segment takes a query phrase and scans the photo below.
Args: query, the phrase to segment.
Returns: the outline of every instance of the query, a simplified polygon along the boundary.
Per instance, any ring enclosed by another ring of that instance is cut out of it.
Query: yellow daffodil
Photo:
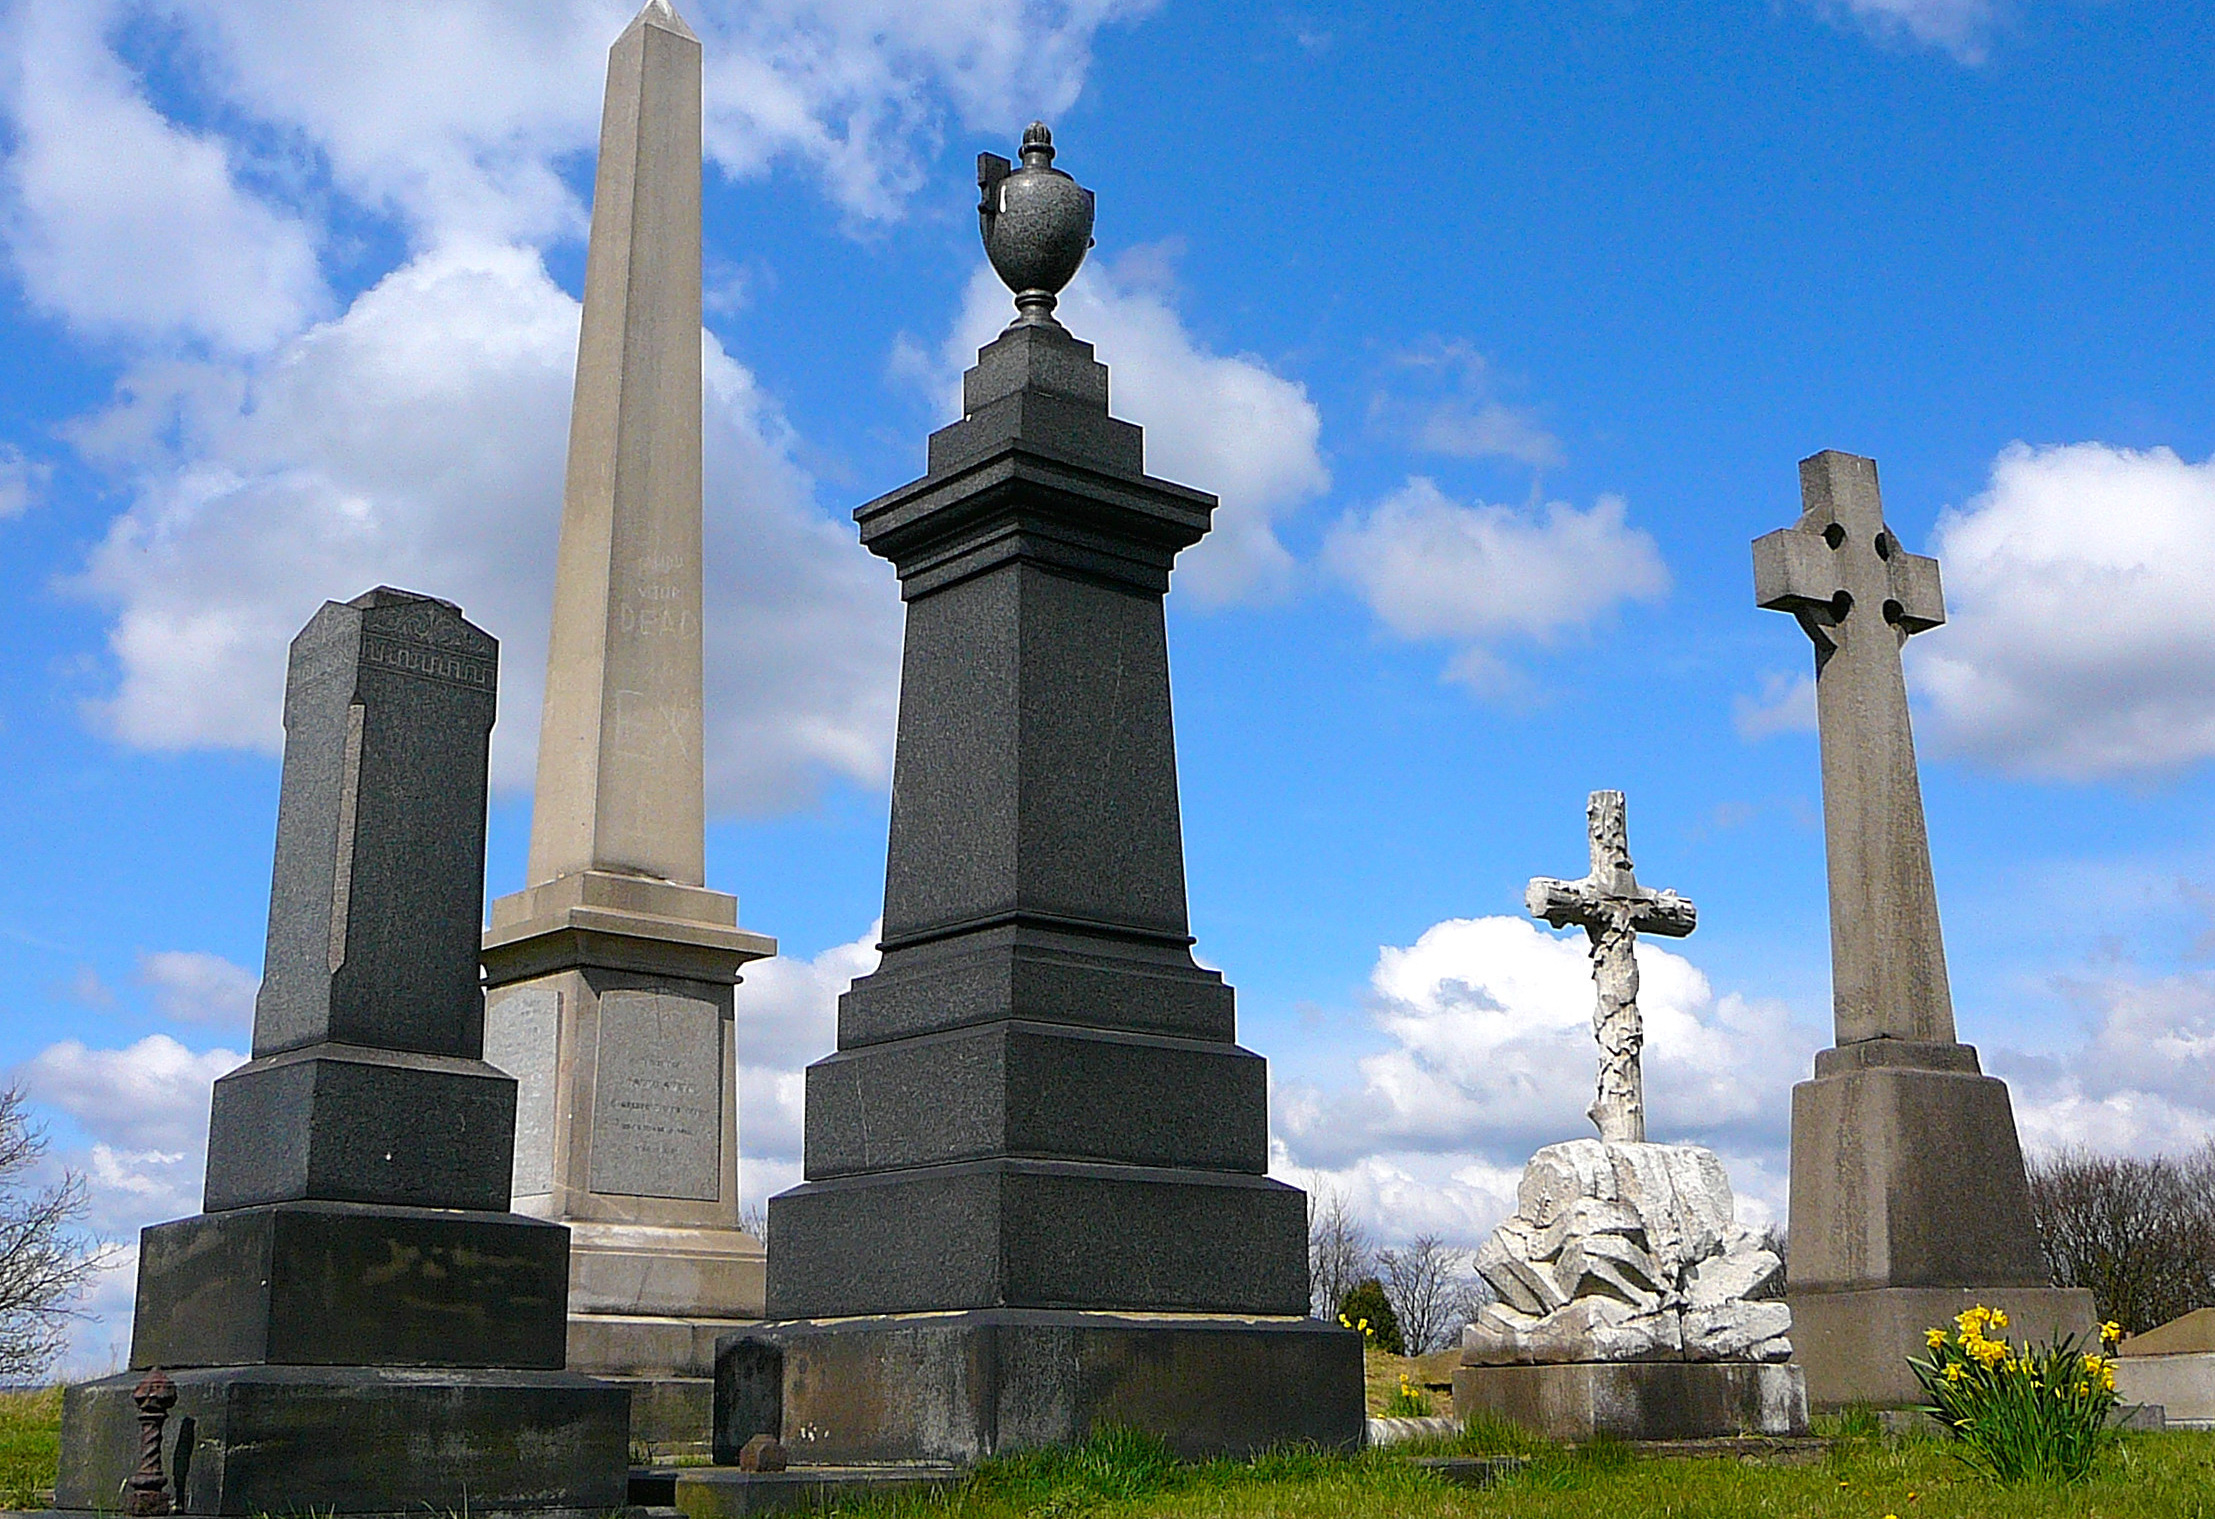
[[[1947,1333],[1941,1328],[1932,1328],[1926,1331],[1926,1341],[1929,1349],[1934,1350],[1942,1348],[1947,1340]]]
[[[2118,1342],[2122,1336],[2121,1326],[2116,1322],[2110,1321],[2103,1324],[2101,1330],[2101,1337],[2103,1342],[2111,1344]]]

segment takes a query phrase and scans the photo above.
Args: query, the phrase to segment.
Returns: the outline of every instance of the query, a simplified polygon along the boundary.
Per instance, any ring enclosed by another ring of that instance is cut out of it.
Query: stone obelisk
[[[1901,658],[1906,638],[1945,622],[1938,562],[1908,552],[1885,523],[1874,460],[1828,450],[1801,462],[1802,518],[1753,543],[1757,604],[1792,614],[1814,645],[1831,922],[1835,1046],[1817,1053],[1813,1078],[1793,1089],[1788,1291],[1797,1345],[1815,1407],[1919,1402],[1921,1394],[1904,1358],[1923,1352],[1923,1335],[1975,1302],[2007,1310],[2017,1338],[2092,1330],[2090,1294],[2053,1288],[2036,1232],[2008,1090],[1956,1036]]]
[[[704,888],[701,381],[701,47],[667,0],[651,0],[611,48],[588,256],[526,890],[496,901],[484,939],[488,1057],[519,1079],[514,1206],[572,1226],[569,1366],[634,1382],[634,1435],[659,1450],[705,1445],[714,1336],[761,1312],[765,1270],[763,1246],[738,1226],[733,991],[741,964],[776,952],[774,940],[737,928],[736,898]]]
[[[761,1433],[780,1434],[797,1463],[955,1460],[1074,1440],[1107,1423],[1149,1430],[1186,1454],[1243,1453],[1291,1440],[1357,1446],[1362,1435],[1359,1338],[1310,1319],[1303,1194],[1268,1177],[1266,1063],[1235,1043],[1233,990],[1191,956],[1163,605],[1174,558],[1209,530],[1215,498],[1144,473],[1141,429],[1110,415],[1108,370],[1051,313],[1089,245],[1093,199],[1058,168],[1045,127],[1032,126],[1018,168],[990,155],[980,164],[986,248],[1022,313],[965,374],[964,418],[930,437],[926,476],[857,510],[863,544],[895,564],[907,608],[880,968],[840,999],[837,1053],[807,1070],[804,1185],[773,1198],[769,1306],[780,1321],[726,1340],[718,1356],[718,1455]]]

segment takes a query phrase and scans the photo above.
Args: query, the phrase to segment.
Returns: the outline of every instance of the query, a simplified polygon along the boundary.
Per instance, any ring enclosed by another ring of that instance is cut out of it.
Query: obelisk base
[[[721,1341],[717,1350],[715,1460],[728,1465],[754,1434],[777,1432],[796,1467],[914,1462],[967,1464],[1013,1451],[1079,1443],[1097,1428],[1119,1425],[1157,1436],[1182,1458],[1247,1457],[1270,1447],[1300,1441],[1328,1450],[1357,1451],[1364,1433],[1363,1357],[1358,1334],[1311,1319],[1187,1314],[1131,1314],[1006,1308],[766,1323]]]
[[[1927,1354],[1926,1330],[1951,1327],[1955,1315],[1976,1303],[2008,1312],[2010,1341],[2042,1343],[2061,1333],[2088,1336],[2096,1326],[2089,1292],[2053,1288],[2031,1215],[2029,1194],[2007,1084],[1981,1072],[1976,1051],[1966,1044],[1878,1038],[1818,1051],[1813,1077],[1793,1089],[1789,1286],[1796,1358],[1806,1370],[1810,1404],[1820,1412],[1856,1404],[1902,1407],[1923,1400],[1906,1358]]]
[[[1462,1365],[1453,1372],[1453,1411],[1459,1421],[1479,1412],[1489,1413],[1549,1439],[1580,1443],[1599,1437],[1636,1441],[1703,1439],[1741,1435],[1798,1436],[1808,1431],[1808,1399],[1801,1367],[1786,1363],[1648,1361],[1640,1362],[1584,1362],[1538,1365]]]

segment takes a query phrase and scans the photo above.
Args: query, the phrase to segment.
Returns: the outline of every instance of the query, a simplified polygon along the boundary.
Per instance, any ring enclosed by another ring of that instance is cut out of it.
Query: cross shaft
[[[1837,1042],[1841,1045],[1877,1038],[1952,1043],[1955,1033],[1901,658],[1905,639],[1946,620],[1937,560],[1907,553],[1885,524],[1874,460],[1827,450],[1801,462],[1803,513],[1798,522],[1754,541],[1757,604],[1792,614],[1814,644],[1822,765]]]
[[[1596,1098],[1588,1113],[1606,1143],[1643,1143],[1645,1136],[1641,1056],[1643,1029],[1636,1003],[1639,979],[1635,956],[1636,935],[1642,932],[1682,938],[1696,927],[1696,907],[1672,891],[1654,891],[1639,885],[1627,846],[1627,806],[1622,791],[1593,791],[1588,799],[1589,875],[1580,881],[1532,878],[1525,895],[1528,911],[1557,928],[1579,926],[1587,931],[1597,996],[1593,1027],[1601,1052]]]

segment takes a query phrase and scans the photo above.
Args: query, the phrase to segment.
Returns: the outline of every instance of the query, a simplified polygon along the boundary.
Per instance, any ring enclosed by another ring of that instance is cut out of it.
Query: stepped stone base
[[[1906,1357],[1927,1355],[1926,1330],[1951,1326],[1956,1315],[1975,1304],[2003,1310],[2010,1319],[2004,1335],[2014,1344],[2043,1344],[2059,1336],[2073,1335],[2087,1347],[2097,1328],[2091,1293],[2080,1289],[1998,1286],[1977,1288],[1895,1287],[1838,1292],[1788,1291],[1796,1361],[1805,1368],[1810,1404],[1820,1412],[1855,1405],[1904,1408],[1924,1400]]]
[[[1464,1421],[1477,1412],[1488,1412],[1549,1439],[1580,1442],[1602,1436],[1635,1441],[1703,1439],[1743,1434],[1786,1436],[1805,1434],[1809,1425],[1806,1386],[1799,1366],[1773,1363],[1648,1361],[1459,1367],[1453,1375],[1455,1417]]]
[[[1080,1443],[1096,1428],[1116,1424],[1157,1435],[1183,1458],[1243,1457],[1294,1440],[1333,1450],[1357,1450],[1365,1433],[1361,1339],[1349,1330],[1303,1318],[988,1309],[966,1312],[769,1322],[718,1344],[715,1460],[729,1465],[752,1434],[778,1432],[795,1466],[914,1462],[966,1464],[1016,1450]]]
[[[454,1514],[604,1515],[626,1503],[628,1392],[567,1372],[495,1370],[259,1366],[198,1368],[171,1373],[179,1396],[168,1420],[165,1461],[179,1513],[240,1516],[310,1512],[353,1515]],[[124,1480],[137,1468],[140,1426],[129,1395],[144,1374],[134,1371],[67,1389],[56,1509],[115,1512]]]

